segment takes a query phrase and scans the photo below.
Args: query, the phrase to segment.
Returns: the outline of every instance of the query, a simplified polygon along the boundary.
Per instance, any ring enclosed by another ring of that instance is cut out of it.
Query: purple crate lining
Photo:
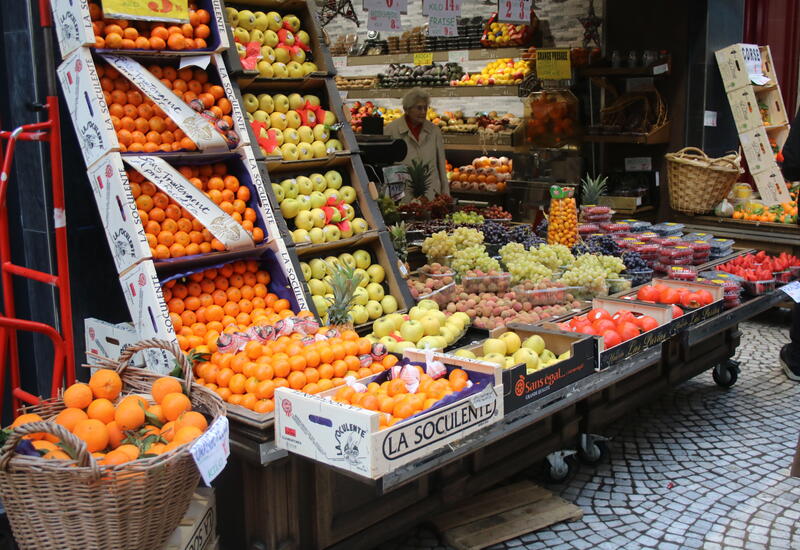
[[[274,251],[267,249],[257,257],[249,257],[239,258],[211,265],[204,266],[186,270],[185,272],[175,273],[164,278],[161,282],[162,286],[169,281],[176,280],[210,269],[217,269],[225,265],[238,261],[242,261],[255,260],[259,262],[261,267],[265,267],[270,275],[270,282],[268,286],[269,291],[275,294],[280,298],[287,299],[290,303],[292,311],[298,312],[298,305],[295,297],[287,278],[281,268],[281,264]]]

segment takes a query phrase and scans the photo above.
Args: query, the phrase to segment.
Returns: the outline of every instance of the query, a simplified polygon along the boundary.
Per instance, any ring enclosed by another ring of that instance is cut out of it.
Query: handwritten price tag
[[[424,52],[420,53],[414,53],[413,58],[414,65],[420,66],[421,65],[431,65],[433,60],[432,59],[432,52]]]
[[[570,53],[568,49],[537,49],[536,69],[538,78],[542,80],[562,80],[571,78],[571,66]]]
[[[200,472],[204,482],[209,485],[225,467],[227,463],[227,459],[230,454],[229,435],[229,423],[227,417],[221,416],[214,421],[206,432],[197,439],[189,450]]]
[[[498,16],[497,21],[502,22],[524,24],[529,24],[532,5],[532,0],[498,0]]]
[[[790,297],[795,303],[800,303],[800,281],[795,281],[784,286],[780,289]]]
[[[103,14],[106,19],[112,18],[172,22],[189,22],[188,5],[188,0],[103,0]]]
[[[375,31],[381,31],[400,32],[402,29],[399,10],[387,9],[373,9],[368,12],[368,30]]]

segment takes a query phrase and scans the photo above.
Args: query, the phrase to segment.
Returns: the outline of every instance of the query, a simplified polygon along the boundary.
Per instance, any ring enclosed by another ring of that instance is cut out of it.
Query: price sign
[[[373,9],[368,12],[368,30],[373,31],[387,31],[400,32],[402,29],[399,10],[387,9]]]
[[[345,56],[333,56],[332,59],[334,68],[338,69],[342,69],[347,67],[348,66],[347,57]]]
[[[392,10],[400,12],[407,11],[407,0],[363,0],[363,8],[368,11],[377,10]]]
[[[177,22],[189,22],[188,0],[103,0],[103,14],[106,19],[112,18],[154,21]]]
[[[451,62],[462,64],[469,60],[469,52],[466,50],[458,50],[454,51],[448,51],[448,61]]]
[[[229,425],[227,417],[221,416],[214,421],[206,432],[197,439],[190,449],[191,454],[205,483],[209,485],[213,480],[224,468],[227,463],[227,459],[230,453],[229,436]]]
[[[563,80],[571,78],[571,70],[570,51],[567,49],[537,49],[536,67],[537,73],[537,77],[541,80]]]
[[[497,21],[502,22],[522,24],[529,24],[532,5],[532,0],[498,0],[498,16]]]
[[[453,37],[458,36],[458,19],[461,13],[461,0],[426,0],[426,6],[427,14],[429,18],[428,36],[438,36]]]
[[[413,58],[414,65],[431,65],[433,61],[432,56],[433,56],[432,52],[423,52],[421,53],[414,53]]]
[[[789,296],[795,303],[800,303],[800,281],[795,281],[782,287],[781,286],[781,290]]]
[[[449,15],[460,16],[461,12],[461,0],[426,0],[425,7],[427,15]]]

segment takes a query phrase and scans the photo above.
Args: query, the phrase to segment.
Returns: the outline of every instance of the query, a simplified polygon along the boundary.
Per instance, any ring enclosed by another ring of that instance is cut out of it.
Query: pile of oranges
[[[195,350],[214,353],[217,349],[217,341],[221,333],[247,329],[253,324],[274,325],[278,320],[295,315],[292,311],[290,302],[269,291],[270,275],[266,270],[259,269],[259,262],[241,260],[193,274],[181,281],[175,280],[169,281],[162,286],[162,291],[179,345],[183,351]],[[306,312],[299,315],[312,315]]]
[[[260,413],[268,413],[274,410],[273,392],[279,387],[286,387],[313,394],[344,385],[346,376],[353,376],[359,379],[376,374],[394,366],[398,359],[394,355],[386,354],[379,360],[371,358],[367,367],[361,358],[371,357],[372,343],[352,330],[345,330],[340,335],[310,343],[301,341],[305,336],[296,332],[265,343],[252,340],[245,345],[243,350],[235,353],[213,352],[208,361],[195,364],[196,381],[215,391],[223,400]],[[322,326],[318,332],[324,335],[329,329]]]
[[[64,390],[63,399],[65,407],[52,421],[63,426],[84,442],[99,464],[111,466],[168,452],[199,437],[208,427],[207,419],[200,413],[191,409],[191,402],[183,392],[180,381],[172,377],[162,377],[153,382],[151,389],[152,404],[145,396],[133,394],[121,398],[122,380],[114,370],[103,369],[95,372],[87,383],[76,383]],[[26,436],[45,459],[74,459],[60,445],[57,437],[46,432]],[[11,428],[27,423],[44,420],[38,414],[29,413],[18,416]]]
[[[333,400],[369,410],[378,411],[382,413],[379,421],[381,429],[389,427],[406,418],[432,407],[435,403],[449,394],[463,390],[468,384],[468,375],[466,371],[457,368],[452,370],[447,377],[443,377],[435,380],[430,376],[419,366],[413,366],[420,371],[420,383],[415,393],[409,393],[406,382],[400,378],[385,381],[381,383],[373,382],[368,384],[365,392],[358,393],[350,386],[341,387],[335,394]]]
[[[224,244],[213,236],[197,219],[156,186],[135,170],[128,170],[127,174],[131,188],[153,257],[158,260],[226,250]],[[255,225],[257,218],[256,210],[248,206],[251,196],[250,188],[239,183],[238,178],[227,173],[228,169],[224,162],[211,165],[178,167],[178,171],[197,188],[202,191],[225,212],[235,219],[251,236],[257,245],[265,239],[264,231]]]
[[[121,152],[142,152],[147,153],[185,151],[195,151],[197,146],[161,108],[137,89],[112,66],[97,64],[96,68],[112,122],[119,142]],[[150,65],[146,68],[186,103],[196,99],[203,103],[204,108],[212,112],[230,127],[235,126],[230,115],[233,106],[225,95],[223,87],[209,82],[209,74],[203,69],[187,67],[179,70],[171,66]]]
[[[211,14],[203,9],[198,9],[194,3],[189,4],[189,24],[166,26],[160,23],[122,20],[103,20],[103,11],[98,2],[92,0],[88,6],[95,36],[95,47],[99,49],[148,50],[169,50],[176,51],[208,48],[207,41],[211,34],[210,26]]]

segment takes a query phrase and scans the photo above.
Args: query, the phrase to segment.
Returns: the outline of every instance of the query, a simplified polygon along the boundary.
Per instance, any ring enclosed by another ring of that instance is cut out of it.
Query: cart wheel
[[[723,364],[719,364],[715,366],[712,372],[712,377],[717,385],[723,388],[730,388],[737,382],[739,370],[738,364],[729,361],[729,362]]]
[[[605,460],[609,455],[608,445],[604,439],[594,439],[591,435],[586,435],[581,438],[581,441],[578,450],[578,456],[581,461],[587,464],[592,465],[597,464]]]
[[[571,456],[576,451],[560,451],[549,455],[544,462],[544,473],[548,481],[552,483],[561,483],[570,477],[576,471],[576,466]]]

